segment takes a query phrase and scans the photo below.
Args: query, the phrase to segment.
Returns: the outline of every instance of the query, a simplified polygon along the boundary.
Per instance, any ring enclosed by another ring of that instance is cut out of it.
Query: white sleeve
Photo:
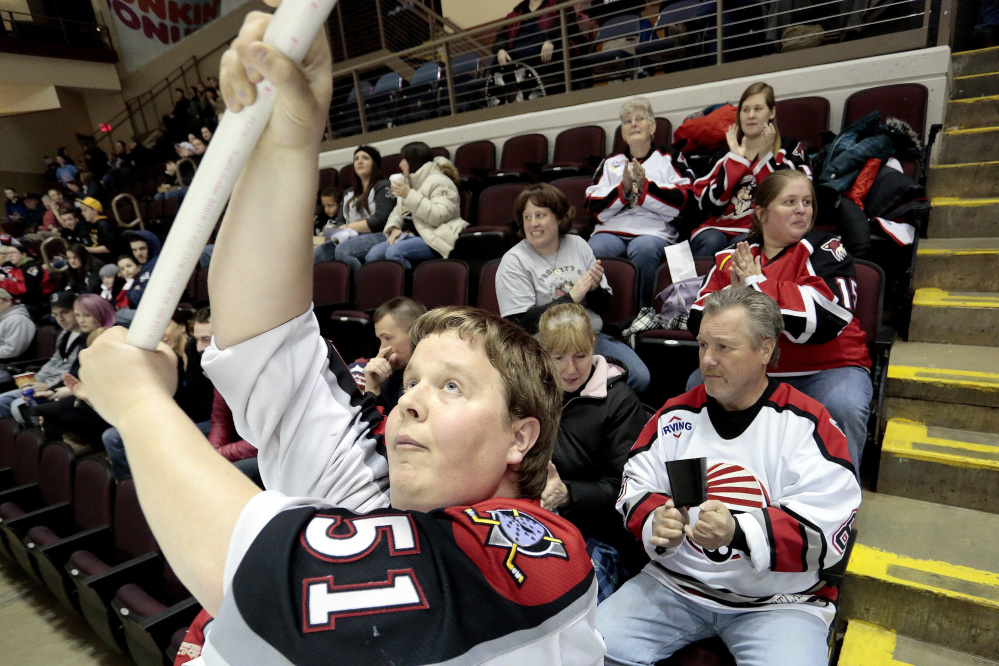
[[[318,324],[311,310],[282,325],[235,346],[220,351],[213,342],[203,355],[203,368],[232,411],[238,434],[257,448],[260,471],[265,487],[288,495],[323,498],[340,507],[362,512],[388,506],[388,463],[379,449],[380,439],[370,433],[382,419],[372,403],[360,394],[345,364],[320,335]]]
[[[497,299],[501,316],[507,317],[525,312],[537,304],[537,297],[533,282],[533,275],[528,268],[524,266],[516,255],[508,251],[502,259],[496,275],[495,284]]]

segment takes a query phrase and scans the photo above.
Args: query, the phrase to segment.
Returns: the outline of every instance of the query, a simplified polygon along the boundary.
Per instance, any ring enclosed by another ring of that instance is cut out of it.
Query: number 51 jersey
[[[231,542],[225,576],[226,595],[217,618],[210,626],[202,658],[205,664],[385,664],[594,665],[603,663],[604,643],[594,627],[596,597],[594,573],[581,536],[569,522],[540,508],[536,501],[496,498],[468,507],[452,507],[427,513],[380,509],[364,515],[270,491],[257,495],[243,511]]]

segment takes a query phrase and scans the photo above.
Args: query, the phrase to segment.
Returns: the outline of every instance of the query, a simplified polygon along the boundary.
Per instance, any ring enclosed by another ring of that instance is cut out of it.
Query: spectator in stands
[[[628,146],[624,153],[608,156],[597,169],[593,184],[586,190],[586,206],[597,219],[597,225],[588,243],[597,257],[626,257],[638,267],[640,306],[651,306],[656,271],[664,254],[664,247],[676,242],[679,234],[673,222],[687,204],[692,179],[681,154],[653,145],[656,122],[650,101],[642,96],[625,101],[620,110],[622,135]]]
[[[70,207],[65,209],[58,218],[61,226],[59,232],[60,236],[69,244],[77,243],[84,244],[90,239],[84,237],[82,228],[76,210]]]
[[[21,243],[30,251],[35,252],[46,238],[59,235],[60,225],[58,216],[71,207],[63,201],[62,192],[53,187],[41,200],[42,205],[40,222],[20,238]],[[56,200],[51,196],[56,193]]]
[[[52,187],[47,190],[47,196],[42,198],[42,203],[46,210],[44,214],[41,227],[46,230],[58,231],[59,225],[59,216],[64,209],[65,200],[62,190],[56,187]]]
[[[73,293],[61,291],[52,294],[49,301],[51,312],[58,326],[62,329],[57,338],[55,351],[42,367],[35,372],[34,382],[29,385],[37,395],[56,389],[63,383],[62,375],[71,371],[76,361],[78,353],[84,346],[85,336],[81,334],[72,305],[76,297]],[[16,400],[23,404],[21,388],[0,394],[0,418],[12,417],[12,405]],[[23,423],[19,413],[16,418]]]
[[[176,161],[167,161],[164,166],[163,174],[160,179],[154,199],[159,200],[174,198],[181,198],[186,194],[187,188],[183,185]]]
[[[371,248],[385,240],[384,228],[395,203],[395,199],[390,189],[388,180],[383,177],[381,170],[381,155],[374,147],[361,145],[355,150],[353,158],[353,173],[351,187],[344,196],[334,225],[340,229],[356,232],[357,236],[343,239],[337,243],[332,240],[315,248],[313,260],[317,263],[334,259],[347,263],[355,281],[363,259]]]
[[[396,197],[395,206],[385,226],[385,241],[371,248],[366,256],[365,261],[388,259],[399,262],[408,269],[420,262],[432,258],[447,257],[453,249],[458,236],[468,223],[460,217],[459,175],[455,167],[447,158],[434,156],[428,145],[422,142],[412,142],[401,148],[402,159],[399,166],[404,181],[391,183],[391,191]]]
[[[600,583],[600,601],[617,588],[627,575],[626,571],[637,572],[648,560],[639,542],[626,531],[615,509],[615,502],[620,490],[622,472],[630,451],[647,420],[645,409],[634,392],[626,383],[627,370],[615,360],[594,353],[595,338],[587,310],[576,303],[561,303],[550,308],[540,317],[538,341],[552,356],[558,366],[563,389],[562,416],[548,481],[541,498],[542,506],[559,513],[575,525],[586,539]],[[626,572],[603,567],[608,556],[614,560],[622,557]],[[593,554],[598,549],[602,551],[598,557]]]
[[[784,328],[779,305],[751,288],[740,287],[712,294],[706,300],[699,334],[700,366],[709,383],[668,401],[642,432],[626,463],[617,506],[634,536],[641,539],[653,562],[597,608],[597,625],[607,642],[607,664],[654,664],[691,642],[718,634],[739,663],[773,666],[824,666],[828,663],[827,636],[835,611],[836,591],[820,579],[820,570],[837,564],[862,497],[843,437],[822,405],[788,385],[767,377],[767,366],[779,352],[777,342]],[[679,458],[706,457],[708,501],[688,508],[675,506],[666,463]]]
[[[107,264],[100,268],[99,273],[101,284],[99,295],[103,299],[111,304],[118,311],[129,308],[127,296],[127,288],[131,286],[125,278],[121,277],[121,271],[118,266],[111,264]]]
[[[6,289],[0,288],[0,387],[6,386],[12,382],[12,376],[5,367],[3,363],[15,360],[29,349],[36,333],[37,328],[25,306],[14,302],[13,296]],[[0,245],[0,253],[4,249]]]
[[[220,121],[226,109],[224,101],[213,88],[206,91],[206,97],[213,110],[215,118],[215,126],[219,120]],[[210,118],[208,122],[212,122]]]
[[[428,310],[424,305],[410,298],[398,297],[388,301],[377,308],[372,318],[376,335],[380,342],[379,351],[375,357],[364,362],[356,362],[350,366],[351,373],[362,390],[376,396],[376,401],[386,415],[395,407],[403,391],[403,374],[409,362],[412,352],[410,332],[417,319]]]
[[[6,290],[16,300],[27,307],[32,316],[40,316],[39,309],[46,304],[48,295],[55,289],[55,285],[47,271],[36,261],[23,252],[19,246],[11,246],[0,249],[5,252],[0,258],[0,287]]]
[[[38,194],[32,193],[27,193],[24,197],[25,212],[23,216],[23,225],[26,231],[35,231],[42,222],[45,211],[40,205],[40,198]]]
[[[76,294],[87,293],[98,293],[101,285],[100,270],[102,264],[91,255],[85,246],[79,243],[74,243],[67,248],[66,255],[67,266],[65,290]]]
[[[200,133],[201,137],[205,144],[207,144],[211,141],[213,134],[212,130],[207,126],[201,126]]]
[[[973,42],[976,48],[987,48],[996,46],[999,41],[999,0],[980,0],[978,16],[972,34]]]
[[[152,232],[145,230],[127,232],[125,239],[129,244],[133,257],[140,268],[133,284],[127,291],[128,300],[130,309],[119,311],[119,323],[125,323],[130,322],[139,303],[153,271],[160,252],[161,246],[159,239]]]
[[[195,162],[199,164],[205,152],[207,147],[204,141],[198,137],[194,137],[192,141],[193,149],[194,147],[192,158]]]
[[[794,139],[782,139],[776,124],[776,104],[773,87],[759,81],[751,85],[743,92],[738,105],[738,124],[730,127],[726,135],[728,147],[714,156],[711,172],[694,182],[694,196],[708,219],[695,229],[691,238],[691,251],[696,256],[711,256],[726,247],[746,238],[753,218],[754,195],[758,186],[769,174],[781,169],[796,169],[811,177],[811,168],[803,146]]]
[[[769,372],[824,405],[846,436],[853,465],[859,475],[873,389],[869,373],[871,363],[865,336],[853,314],[857,296],[856,271],[853,261],[839,237],[812,230],[815,218],[815,195],[811,180],[803,172],[786,169],[771,174],[758,187],[749,238],[715,256],[715,265],[692,308],[687,327],[695,336],[703,325],[701,319],[706,296],[731,286],[746,285],[777,300],[784,318],[784,335],[779,338],[780,363]],[[696,370],[688,385],[688,390],[703,380]]]
[[[146,166],[152,161],[150,151],[133,137],[128,144],[128,152],[129,158],[133,166],[138,169]]]
[[[56,170],[56,176],[59,182],[65,186],[71,181],[77,180],[79,172],[73,164],[68,163],[65,157],[61,154],[55,158],[59,166]]]
[[[118,309],[129,308],[138,306],[132,304],[129,299],[134,289],[136,302],[141,299],[141,292],[145,284],[138,279],[140,274],[141,269],[132,256],[123,255],[118,258],[117,263],[118,272],[116,277],[124,281],[121,287],[121,291],[115,299],[115,304]]]
[[[54,159],[48,156],[43,157],[45,169],[41,179],[46,183],[53,182],[57,182],[58,178],[56,174],[56,170],[59,164]]]
[[[561,31],[558,11],[551,11],[534,18],[520,20],[498,31],[492,50],[498,65],[506,66],[513,62],[523,63],[534,68],[543,79],[546,89],[559,90],[563,89]],[[558,5],[557,0],[521,0],[505,18],[512,19]],[[568,15],[570,42],[578,34],[577,25],[581,16],[576,13]]]
[[[6,198],[5,213],[6,221],[16,223],[18,232],[14,235],[19,235],[22,233],[23,221],[27,211],[25,203],[18,193],[13,188],[5,188],[4,193]]]
[[[627,14],[634,14],[641,15],[647,3],[645,0],[593,0],[589,5],[586,12],[590,19],[598,22],[601,26],[609,19],[615,16]]]
[[[603,268],[586,242],[578,236],[569,233],[575,212],[562,192],[548,183],[529,186],[515,200],[514,213],[518,232],[524,239],[504,254],[496,275],[496,291],[501,315],[515,321],[532,334],[537,332],[540,318],[548,308],[561,303],[577,303],[584,306],[588,312],[596,339],[595,350],[600,356],[617,358],[626,365],[629,385],[640,394],[649,385],[650,377],[648,369],[635,352],[626,344],[601,332],[603,325],[600,315],[609,307],[612,291],[603,273]]]
[[[100,148],[96,144],[93,139],[89,137],[83,138],[78,135],[79,139],[79,144],[84,156],[85,172],[91,173],[96,183],[105,175],[109,167],[108,162],[108,155]]]
[[[315,227],[315,231],[318,236],[324,231],[336,226],[336,220],[340,217],[341,201],[343,197],[343,191],[338,187],[326,187],[320,193],[320,203],[323,210],[316,216]]]
[[[90,197],[98,200],[106,198],[104,190],[100,183],[90,171],[85,171],[80,174],[80,195],[84,198]]]
[[[187,97],[183,88],[175,88],[173,93],[174,101],[174,107],[171,113],[163,116],[163,124],[169,137],[174,138],[185,135],[190,122],[190,101]]]
[[[90,254],[110,257],[116,242],[114,229],[110,222],[103,213],[103,205],[96,199],[92,197],[86,197],[81,201],[80,211],[85,221],[78,226],[78,230],[83,239],[83,244],[87,247]]]

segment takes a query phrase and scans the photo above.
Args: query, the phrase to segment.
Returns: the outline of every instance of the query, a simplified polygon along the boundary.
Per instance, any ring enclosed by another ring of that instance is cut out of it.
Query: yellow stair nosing
[[[949,197],[933,197],[931,200],[931,206],[936,207],[958,206],[961,207],[975,207],[993,205],[999,204],[999,198],[971,198]]]
[[[958,52],[952,52],[952,56],[966,55],[976,53],[991,51],[999,51],[999,46],[988,46],[985,47]]]
[[[964,249],[952,248],[928,248],[921,246],[917,250],[917,256],[964,256],[987,255],[999,254],[999,247],[985,248],[970,248]]]
[[[994,72],[989,72],[983,73],[958,76],[954,77],[954,80],[962,80],[981,77],[988,76],[994,76],[999,75],[999,70]]]
[[[986,372],[912,366],[906,366],[889,363],[887,375],[889,379],[905,380],[938,385],[971,388],[988,391],[999,391],[999,374]],[[949,375],[941,378],[942,374]],[[991,381],[977,381],[982,379]]]
[[[913,295],[913,306],[930,307],[975,308],[983,309],[999,308],[999,294],[985,293],[974,295],[968,292],[958,292],[960,296],[956,295],[952,292],[937,288],[927,288],[918,288]]]
[[[967,104],[984,101],[988,101],[999,100],[999,95],[992,95],[988,96],[967,98],[961,98],[948,100],[948,103],[956,103]]]
[[[895,660],[893,655],[896,647],[897,640],[895,632],[873,624],[859,620],[849,619],[838,663],[842,666],[892,666],[903,663]]]
[[[921,573],[999,589],[999,574],[936,560],[922,560],[878,549],[858,542],[852,551],[846,574],[858,577],[880,580],[893,584],[930,592],[948,598],[970,602],[983,607],[999,610],[999,600],[988,599],[968,593],[922,582],[908,580],[889,572],[889,567],[897,567]]]
[[[954,136],[971,135],[975,134],[995,132],[999,131],[999,126],[990,126],[986,127],[979,127],[960,129],[949,129],[944,131],[944,135]]]
[[[890,419],[887,425],[882,444],[882,450],[895,456],[967,468],[999,471],[999,460],[992,461],[963,455],[959,451],[970,451],[988,453],[999,453],[999,447],[985,444],[979,444],[932,437],[928,435],[926,425],[919,422],[902,419]],[[918,450],[912,446],[915,441],[940,447],[954,449],[954,453]]]
[[[929,169],[943,169],[963,167],[985,166],[990,165],[999,164],[999,161],[984,161],[980,162],[976,162],[955,164],[931,165]]]

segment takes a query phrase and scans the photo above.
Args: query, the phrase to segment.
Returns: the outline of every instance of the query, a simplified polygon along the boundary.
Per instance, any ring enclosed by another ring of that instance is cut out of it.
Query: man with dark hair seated
[[[701,370],[706,383],[667,402],[646,426],[629,455],[617,504],[630,531],[643,542],[652,562],[598,607],[597,625],[608,644],[607,664],[654,664],[692,642],[718,634],[741,664],[757,666],[826,666],[828,629],[835,614],[836,589],[821,580],[819,572],[836,564],[843,557],[861,496],[845,437],[822,404],[766,375],[767,365],[777,359],[777,341],[783,330],[782,312],[773,298],[741,285],[713,293],[706,300],[698,336]],[[706,492],[699,500],[685,497],[666,467],[672,460],[706,458]]]
[[[377,397],[376,401],[386,415],[395,407],[403,390],[403,375],[412,354],[411,339],[411,330],[417,319],[427,311],[425,306],[410,298],[398,297],[388,301],[375,310],[372,319],[380,345],[377,356],[365,362],[356,362],[349,367],[359,388]]]

